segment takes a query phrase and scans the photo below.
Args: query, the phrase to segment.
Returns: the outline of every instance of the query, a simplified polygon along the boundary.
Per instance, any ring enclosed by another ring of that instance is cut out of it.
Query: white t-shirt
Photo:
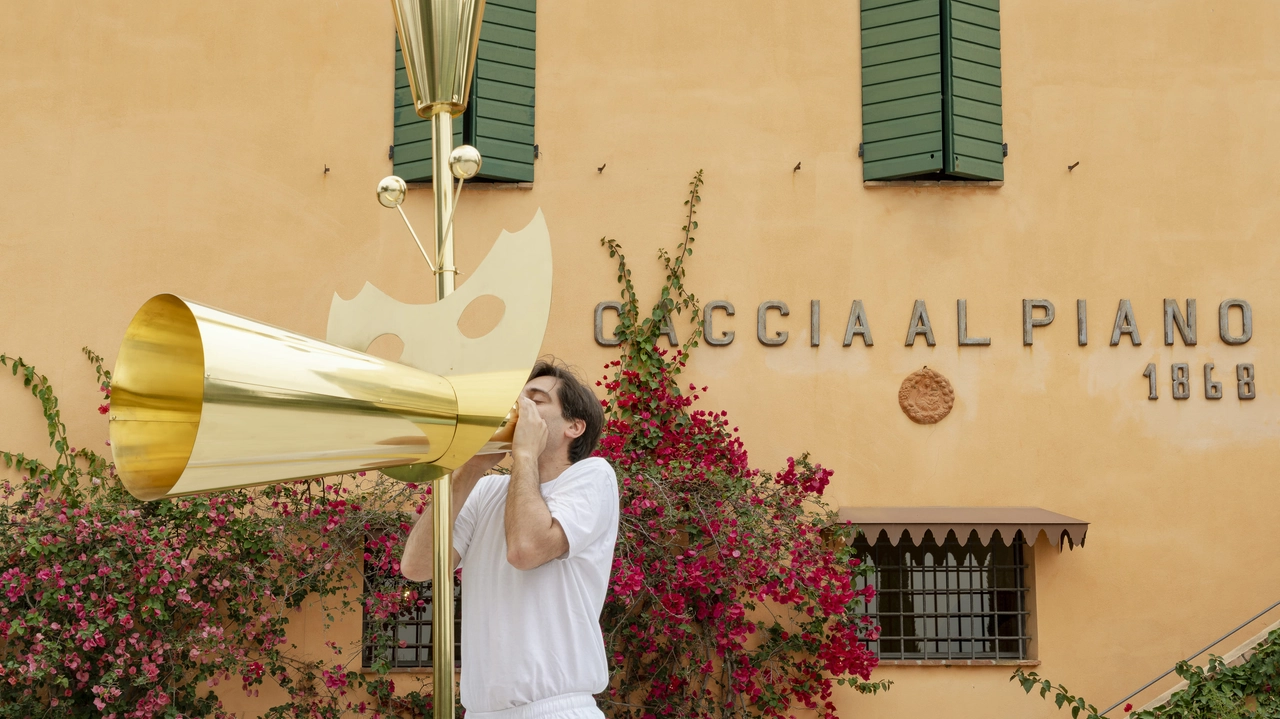
[[[570,545],[566,554],[532,570],[520,571],[508,563],[504,521],[509,475],[488,475],[479,480],[456,518],[453,541],[463,565],[461,702],[471,712],[497,711],[564,694],[601,692],[607,687],[608,675],[603,637],[599,621],[608,586],[619,519],[619,496],[613,468],[602,458],[587,458],[572,465],[554,480],[539,485],[552,517],[561,524]]]

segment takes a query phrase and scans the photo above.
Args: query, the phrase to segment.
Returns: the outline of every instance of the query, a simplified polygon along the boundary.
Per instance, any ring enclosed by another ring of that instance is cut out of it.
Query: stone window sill
[[[878,666],[961,666],[965,667],[988,666],[1011,667],[1009,666],[1032,667],[1040,666],[1041,662],[1037,660],[931,660],[881,660]],[[388,670],[388,674],[403,674],[427,676],[433,676],[435,671],[430,667],[396,667]],[[373,674],[374,670],[367,668],[361,668],[361,674]]]
[[[950,180],[949,180],[899,180],[895,181],[864,181],[863,186],[869,188],[892,187],[909,187],[913,188],[934,187],[1001,187],[1005,185],[1003,181]]]
[[[389,674],[404,674],[425,676],[434,676],[434,669],[430,667],[394,667],[387,670]],[[365,667],[360,669],[360,673],[366,675],[372,675],[377,673],[373,669]],[[455,669],[455,677],[460,673],[460,666]]]
[[[998,660],[960,660],[930,659],[928,660],[881,660],[878,666],[1000,666],[1004,667],[1015,666],[1023,667],[1028,666],[1035,667],[1042,663],[1038,660],[1008,660],[1004,659]]]

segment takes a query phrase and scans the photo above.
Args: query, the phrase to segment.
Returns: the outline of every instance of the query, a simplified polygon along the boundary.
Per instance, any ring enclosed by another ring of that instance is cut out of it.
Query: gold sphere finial
[[[451,152],[449,159],[449,167],[453,176],[462,180],[468,180],[476,176],[481,168],[482,158],[479,152],[475,147],[468,145],[460,145]]]
[[[404,201],[407,191],[407,186],[404,180],[397,176],[393,175],[384,178],[378,183],[377,190],[378,201],[386,208],[396,208]]]

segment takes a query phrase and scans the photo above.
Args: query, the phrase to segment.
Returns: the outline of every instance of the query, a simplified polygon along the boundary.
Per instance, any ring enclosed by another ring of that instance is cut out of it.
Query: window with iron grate
[[[372,668],[376,660],[385,659],[391,668],[421,668],[433,666],[432,654],[433,650],[432,612],[433,590],[431,580],[417,585],[418,591],[424,602],[423,606],[411,608],[397,616],[381,619],[365,615],[363,623],[362,668]],[[374,566],[366,563],[365,570],[365,593],[381,591],[408,591],[406,583],[399,579],[386,577]],[[454,614],[454,650],[455,668],[461,666],[461,581],[455,576],[453,590]]]
[[[1024,660],[1028,658],[1028,611],[1024,543],[1021,531],[1006,545],[997,532],[985,547],[974,531],[963,545],[950,532],[940,546],[929,532],[917,544],[905,536],[895,547],[883,530],[873,545],[864,535],[857,538],[854,545],[863,559],[875,567],[870,582],[877,590],[868,610],[882,630],[878,639],[867,644],[883,660]]]

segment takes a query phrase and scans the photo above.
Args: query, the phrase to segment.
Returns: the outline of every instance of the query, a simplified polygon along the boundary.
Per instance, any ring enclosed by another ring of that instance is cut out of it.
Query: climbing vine
[[[1185,661],[1179,662],[1175,669],[1176,674],[1187,682],[1187,686],[1171,696],[1168,702],[1151,710],[1132,712],[1132,704],[1126,704],[1122,710],[1132,719],[1280,719],[1280,628],[1269,633],[1246,660],[1231,667],[1220,657],[1211,655],[1207,666],[1198,666]],[[1018,669],[1010,679],[1019,683],[1028,694],[1037,690],[1046,699],[1051,692],[1058,708],[1070,707],[1073,719],[1103,719],[1098,709],[1082,697],[1074,695],[1062,684],[1056,685],[1036,674]]]
[[[699,302],[685,285],[704,177],[700,170],[690,183],[681,238],[674,251],[658,250],[667,275],[650,310],[644,311],[620,242],[604,237],[600,243],[616,261],[622,304],[616,331],[622,350],[599,383],[606,391],[607,428],[598,453],[616,466],[622,498],[621,524],[611,583],[602,621],[612,666],[611,682],[601,704],[608,714],[618,718],[788,716],[799,709],[815,709],[819,716],[835,716],[832,686],[843,683],[869,693],[888,686],[869,679],[877,660],[864,644],[879,631],[863,611],[874,590],[861,581],[868,573],[848,544],[852,529],[840,524],[821,496],[833,473],[802,454],[775,473],[750,468],[747,451],[725,413],[698,404],[707,387],[682,386],[678,379],[701,335]],[[695,327],[679,349],[663,350],[659,343],[677,317],[686,317]]]

